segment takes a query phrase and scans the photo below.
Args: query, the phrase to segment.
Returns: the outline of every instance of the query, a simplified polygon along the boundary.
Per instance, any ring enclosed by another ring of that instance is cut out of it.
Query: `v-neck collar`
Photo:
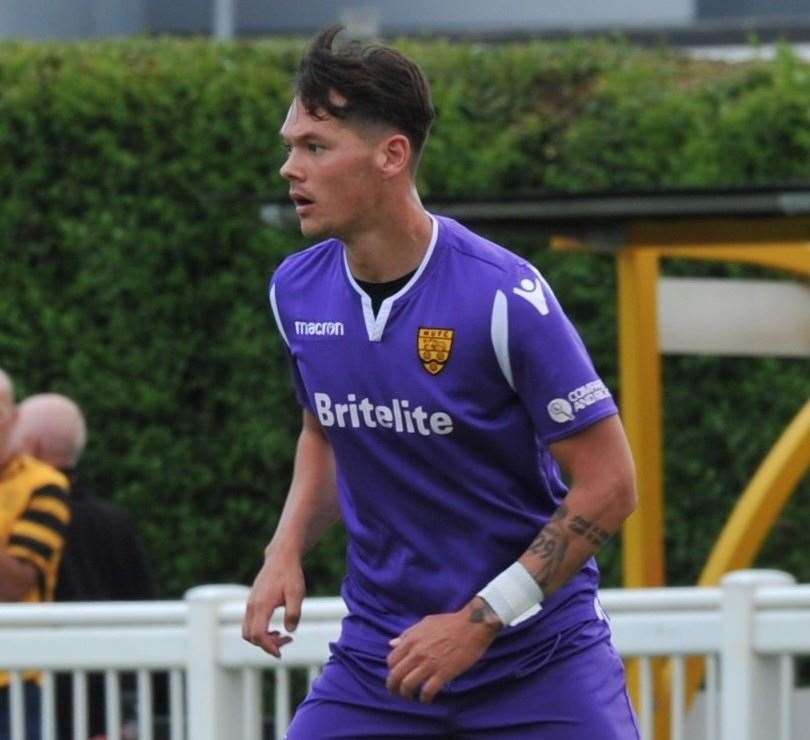
[[[345,245],[343,247],[343,259],[345,272],[348,279],[353,288],[360,296],[364,319],[369,341],[379,342],[382,338],[387,321],[395,301],[406,294],[419,279],[429,262],[437,242],[439,225],[437,220],[432,214],[428,214],[432,222],[432,232],[430,242],[421,263],[411,278],[399,291],[383,300],[375,318],[370,296],[360,287],[351,272],[348,261]]]

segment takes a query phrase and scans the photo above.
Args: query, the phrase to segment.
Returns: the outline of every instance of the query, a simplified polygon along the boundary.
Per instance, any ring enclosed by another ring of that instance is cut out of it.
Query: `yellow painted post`
[[[638,508],[625,524],[623,531],[623,554],[624,586],[629,587],[664,586],[662,424],[661,366],[658,343],[657,290],[659,259],[654,249],[626,248],[618,253],[619,339],[620,379],[622,420],[635,458],[639,496]]]

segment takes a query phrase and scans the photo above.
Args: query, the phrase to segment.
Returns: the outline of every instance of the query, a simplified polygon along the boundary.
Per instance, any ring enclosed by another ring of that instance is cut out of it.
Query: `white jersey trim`
[[[275,284],[273,283],[270,288],[269,296],[272,309],[277,326],[283,340],[289,349],[290,343],[287,337],[282,323],[277,304],[275,293]]]
[[[343,258],[345,271],[350,283],[361,299],[365,324],[370,342],[377,342],[381,340],[389,316],[396,300],[404,295],[417,282],[430,260],[438,238],[438,221],[432,214],[428,214],[432,222],[432,232],[430,241],[424,257],[416,271],[409,281],[395,294],[384,299],[376,318],[374,314],[371,299],[361,288],[352,274],[349,266],[345,246],[343,250]]]
[[[511,388],[516,391],[512,372],[509,351],[508,307],[507,298],[501,290],[497,290],[493,303],[491,322],[491,340],[498,364],[504,377]]]

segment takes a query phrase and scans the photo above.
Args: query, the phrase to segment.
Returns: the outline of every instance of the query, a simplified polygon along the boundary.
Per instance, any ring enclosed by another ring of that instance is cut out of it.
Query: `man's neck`
[[[374,222],[344,240],[351,272],[359,280],[379,283],[394,280],[418,268],[430,244],[433,226],[431,217],[423,207],[414,190],[413,195],[393,208],[381,207],[375,214]]]

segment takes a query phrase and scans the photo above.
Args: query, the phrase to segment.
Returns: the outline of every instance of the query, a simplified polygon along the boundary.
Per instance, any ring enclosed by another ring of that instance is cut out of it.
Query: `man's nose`
[[[290,152],[290,153],[280,168],[279,172],[282,177],[287,180],[299,180],[303,179],[301,170],[297,163],[297,159],[294,152]]]

